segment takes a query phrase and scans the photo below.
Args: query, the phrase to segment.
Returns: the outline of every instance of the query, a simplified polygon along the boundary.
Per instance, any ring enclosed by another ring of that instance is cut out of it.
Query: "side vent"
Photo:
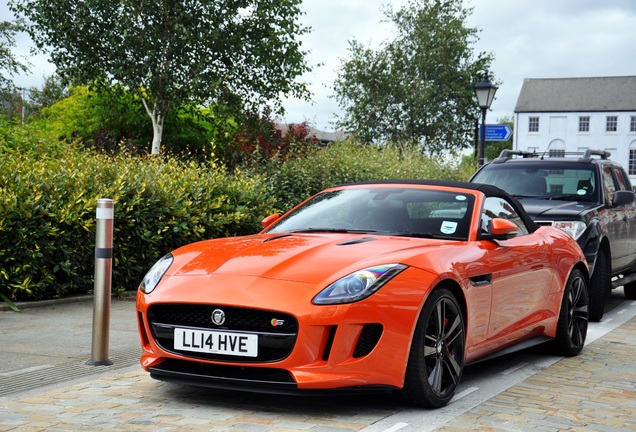
[[[323,353],[322,358],[323,361],[327,361],[329,358],[330,353],[333,343],[337,329],[336,325],[330,327],[329,333],[325,346]]]
[[[140,334],[141,344],[148,349],[150,349],[150,345],[148,333],[146,327],[144,323],[143,316],[140,311],[137,314],[138,328],[143,330]]]
[[[359,358],[367,355],[374,349],[378,342],[383,332],[383,326],[380,324],[365,324],[361,332],[355,347],[353,355],[354,358]]]

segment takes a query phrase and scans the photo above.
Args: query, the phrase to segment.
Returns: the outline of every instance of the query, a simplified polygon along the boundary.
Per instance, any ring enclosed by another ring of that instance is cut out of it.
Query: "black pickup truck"
[[[540,225],[552,225],[561,228],[577,240],[587,259],[591,274],[589,298],[589,320],[600,321],[604,312],[605,298],[613,288],[623,286],[627,299],[636,299],[636,207],[632,186],[622,166],[609,159],[610,152],[588,149],[584,154],[574,155],[561,153],[556,157],[549,157],[544,154],[508,150],[504,150],[498,158],[478,170],[469,181],[495,185],[516,197],[531,217]]]

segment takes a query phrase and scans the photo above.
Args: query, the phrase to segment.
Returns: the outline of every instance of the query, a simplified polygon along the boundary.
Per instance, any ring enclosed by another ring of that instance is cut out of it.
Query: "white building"
[[[540,152],[556,155],[572,152],[582,152],[587,149],[599,149],[611,152],[611,158],[625,167],[633,184],[636,184],[636,75],[616,77],[566,78],[554,79],[525,79],[515,108],[514,123],[513,148],[517,150]]]

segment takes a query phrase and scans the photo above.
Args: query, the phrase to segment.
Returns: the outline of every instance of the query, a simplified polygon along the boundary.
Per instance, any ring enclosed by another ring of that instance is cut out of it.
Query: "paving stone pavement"
[[[435,430],[449,432],[459,432],[481,430],[494,432],[503,431],[605,431],[609,432],[636,431],[636,317],[601,338],[586,346],[579,356],[564,359],[493,398],[454,420],[451,425],[441,427]]]
[[[171,431],[332,432],[361,431],[386,418],[397,414],[405,407],[385,398],[376,396],[320,398],[306,398],[227,392],[188,387],[152,380],[135,361],[122,356],[117,368],[85,366],[90,350],[84,348],[55,357],[56,353],[30,351],[19,344],[20,324],[27,316],[34,327],[30,331],[47,332],[46,317],[57,313],[56,320],[79,329],[59,337],[84,340],[80,346],[85,346],[86,333],[91,327],[73,324],[72,319],[86,321],[86,306],[58,306],[48,312],[28,312],[22,316],[0,314],[0,351],[24,353],[29,360],[26,375],[36,371],[38,362],[54,368],[70,364],[77,372],[75,376],[65,376],[63,381],[39,387],[32,387],[0,397],[0,431]],[[588,345],[579,356],[563,359],[436,429],[449,432],[479,431],[636,431],[636,316]],[[117,352],[127,349],[134,354],[138,346],[134,325],[134,302],[113,305],[115,322],[114,343]],[[0,364],[0,388],[15,372],[16,364]],[[414,430],[426,424],[428,410],[422,410]],[[92,367],[92,375],[83,375],[78,371]],[[386,431],[400,431],[399,425]]]

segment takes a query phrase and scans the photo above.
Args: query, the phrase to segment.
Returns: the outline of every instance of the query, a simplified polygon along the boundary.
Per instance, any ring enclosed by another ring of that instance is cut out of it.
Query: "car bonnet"
[[[318,283],[337,274],[343,276],[357,270],[376,265],[403,262],[430,249],[434,252],[441,244],[458,242],[438,240],[383,236],[340,234],[263,234],[252,236],[205,241],[186,246],[174,252],[175,260],[167,274],[174,276],[227,275],[250,276],[309,283]]]
[[[565,217],[576,218],[582,212],[599,206],[599,203],[569,201],[526,198],[521,198],[519,201],[524,209],[534,221],[551,219],[555,216],[562,220]]]

